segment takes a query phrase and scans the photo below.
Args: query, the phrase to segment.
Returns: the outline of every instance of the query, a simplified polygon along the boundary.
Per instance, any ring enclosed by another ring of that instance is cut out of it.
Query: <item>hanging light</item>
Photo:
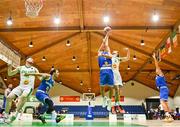
[[[29,43],[29,47],[32,48],[33,46],[33,44],[32,39]]]
[[[74,55],[72,58],[72,61],[76,61],[76,57]]]
[[[4,77],[4,81],[7,81],[7,77]]]
[[[91,88],[88,88],[88,92],[91,92]]]
[[[67,40],[66,45],[68,47],[71,45],[69,40]]]
[[[60,24],[60,20],[61,22],[60,17],[56,16],[55,16],[54,18],[54,22],[56,25]]]
[[[44,55],[42,58],[42,61],[46,61],[46,57]]]
[[[109,23],[110,19],[108,15],[104,16],[103,19],[104,23],[107,23],[105,24]]]
[[[83,81],[80,81],[80,85],[82,86],[83,85]]]
[[[133,57],[134,62],[136,59],[137,61],[137,58],[135,54]]]
[[[10,26],[14,23],[13,22],[12,17],[8,17],[7,21],[7,25]]]
[[[7,20],[6,22],[8,26],[11,26],[13,24],[13,20],[11,15],[11,11],[10,10],[10,15]]]
[[[145,45],[144,40],[141,40],[141,41],[140,45],[143,46]]]
[[[127,70],[130,70],[131,69],[129,65],[128,64]]]
[[[159,20],[159,16],[155,10],[154,11],[154,12],[152,16],[152,21],[157,22]]]
[[[78,65],[76,69],[79,70],[80,70],[80,67]]]

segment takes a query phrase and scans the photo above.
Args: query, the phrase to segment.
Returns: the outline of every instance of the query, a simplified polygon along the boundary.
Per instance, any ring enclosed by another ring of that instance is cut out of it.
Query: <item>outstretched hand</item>
[[[152,56],[155,60],[156,58],[156,56],[155,51]]]

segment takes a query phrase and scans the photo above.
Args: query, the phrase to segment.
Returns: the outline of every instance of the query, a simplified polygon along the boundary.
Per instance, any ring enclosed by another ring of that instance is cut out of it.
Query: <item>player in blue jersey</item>
[[[111,101],[113,89],[114,83],[114,78],[112,68],[112,61],[110,57],[107,57],[111,55],[109,46],[108,45],[109,33],[111,29],[110,27],[105,27],[104,32],[105,30],[106,35],[98,51],[98,60],[100,71],[100,91],[103,98],[103,100],[102,107],[106,107],[107,104],[107,108],[110,112],[111,108]],[[109,93],[109,97],[108,99],[105,95],[105,90],[104,86],[107,85],[108,85],[110,90]]]
[[[58,77],[59,75],[59,71],[56,69],[52,69],[50,72],[50,74],[42,73],[27,74],[30,75],[41,76],[41,82],[37,90],[36,94],[36,98],[41,102],[47,107],[46,113],[48,114],[52,114],[52,118],[56,120],[57,123],[64,119],[65,117],[66,116],[58,115],[57,114],[54,109],[54,104],[50,97],[49,97],[48,93],[52,86],[53,87],[55,83],[55,81]],[[39,113],[38,118],[39,119],[44,123],[46,123],[45,120],[45,118],[42,114],[42,117]]]
[[[163,107],[163,108],[165,112],[165,117],[164,121],[168,122],[172,122],[173,120],[173,119],[169,112],[170,112],[170,109],[168,105],[168,101],[169,89],[168,89],[166,81],[163,73],[158,64],[158,61],[157,61],[155,53],[154,52],[152,58],[153,56],[154,60],[156,69],[156,75],[155,82],[156,80],[156,85],[160,92],[160,102]]]

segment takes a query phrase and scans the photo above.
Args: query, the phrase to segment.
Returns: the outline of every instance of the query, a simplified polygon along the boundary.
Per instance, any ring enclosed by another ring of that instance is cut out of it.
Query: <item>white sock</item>
[[[57,115],[57,114],[54,110],[52,113],[52,119],[56,119]]]
[[[119,106],[121,104],[119,102],[115,102],[115,106]]]
[[[15,113],[15,117],[17,117],[19,113],[17,110]]]
[[[168,111],[167,113],[166,111],[165,116],[169,117],[170,116],[171,116]]]

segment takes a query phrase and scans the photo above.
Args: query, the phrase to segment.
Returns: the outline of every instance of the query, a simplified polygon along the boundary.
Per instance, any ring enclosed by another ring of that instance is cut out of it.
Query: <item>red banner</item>
[[[80,102],[80,96],[60,96],[60,102]]]
[[[124,102],[124,96],[120,96],[120,102]],[[113,95],[112,100],[113,103],[115,101],[115,97]]]

